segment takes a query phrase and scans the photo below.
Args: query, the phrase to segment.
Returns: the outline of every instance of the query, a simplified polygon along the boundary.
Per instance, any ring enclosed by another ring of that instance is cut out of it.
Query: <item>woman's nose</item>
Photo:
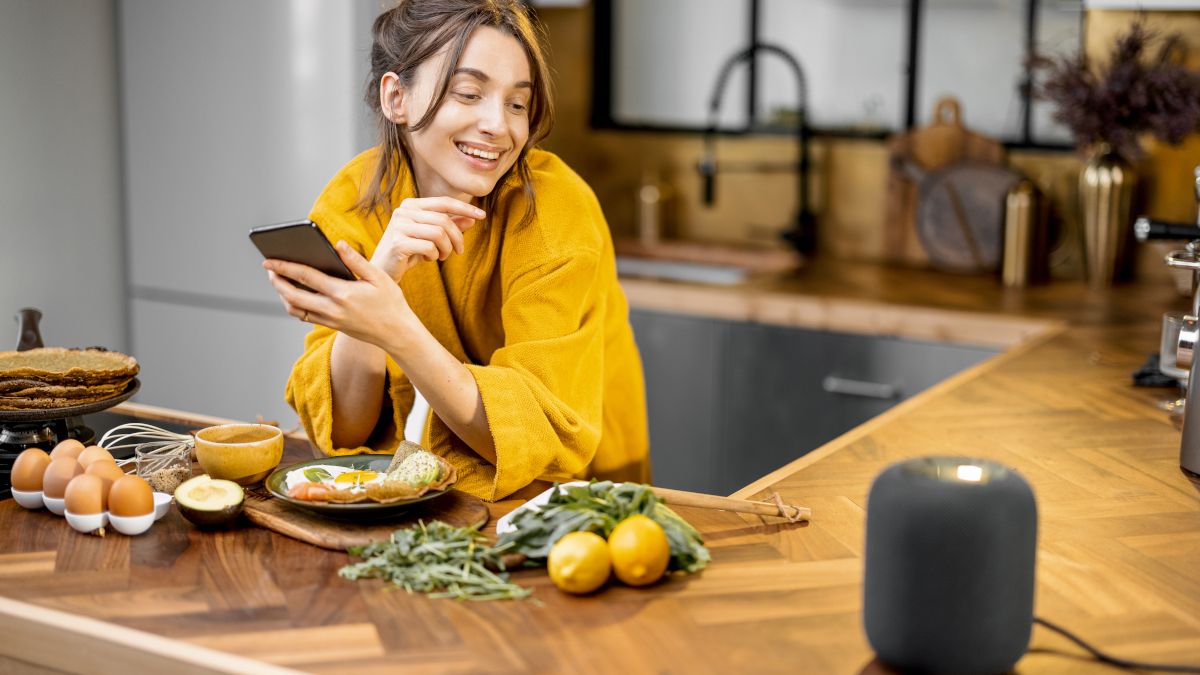
[[[478,129],[482,132],[495,137],[504,136],[507,132],[507,123],[504,102],[500,101],[490,101],[485,105],[479,107]]]

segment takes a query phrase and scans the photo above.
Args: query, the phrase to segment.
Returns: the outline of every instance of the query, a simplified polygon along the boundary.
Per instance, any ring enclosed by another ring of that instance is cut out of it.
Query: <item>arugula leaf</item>
[[[306,479],[311,482],[324,482],[333,478],[331,474],[326,470],[320,467],[309,467],[303,471],[303,474]]]
[[[649,486],[633,483],[614,484],[610,481],[593,481],[585,486],[561,486],[557,484],[547,504],[536,510],[521,511],[514,516],[512,523],[516,530],[503,535],[498,540],[498,546],[512,546],[513,552],[524,553],[533,564],[543,564],[552,546],[564,535],[570,532],[583,530],[595,532],[606,538],[620,521],[633,515],[645,515],[662,526],[667,536],[671,556],[669,569],[693,573],[705,567],[712,558],[698,531],[658,499]]]

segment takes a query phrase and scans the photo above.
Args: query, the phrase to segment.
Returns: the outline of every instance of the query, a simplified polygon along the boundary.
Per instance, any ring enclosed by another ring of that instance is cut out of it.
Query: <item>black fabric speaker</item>
[[[864,622],[868,640],[881,661],[899,670],[935,673],[1001,673],[1010,669],[1026,652],[1032,628],[1037,519],[1035,498],[1027,482],[1016,472],[990,461],[947,457],[928,457],[893,464],[877,477],[868,496],[865,559]]]

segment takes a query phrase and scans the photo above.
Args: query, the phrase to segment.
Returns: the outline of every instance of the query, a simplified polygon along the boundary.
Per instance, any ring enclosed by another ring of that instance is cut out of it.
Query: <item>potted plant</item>
[[[1055,119],[1069,128],[1087,158],[1079,182],[1086,268],[1089,282],[1094,287],[1110,286],[1118,274],[1123,245],[1129,231],[1131,200],[1136,179],[1131,163],[1143,154],[1140,139],[1147,133],[1175,146],[1191,133],[1200,130],[1200,73],[1182,66],[1183,44],[1180,34],[1161,36],[1152,32],[1140,20],[1116,40],[1107,63],[1091,64],[1083,53],[1058,57],[1036,56],[1030,66],[1042,75],[1037,95],[1056,103]]]

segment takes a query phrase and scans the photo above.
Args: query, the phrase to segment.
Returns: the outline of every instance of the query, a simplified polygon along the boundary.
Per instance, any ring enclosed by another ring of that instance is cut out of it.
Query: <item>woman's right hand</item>
[[[389,224],[370,261],[398,283],[408,269],[422,260],[438,261],[447,259],[452,253],[463,253],[463,233],[486,215],[482,209],[461,200],[450,197],[406,198],[393,212]]]

